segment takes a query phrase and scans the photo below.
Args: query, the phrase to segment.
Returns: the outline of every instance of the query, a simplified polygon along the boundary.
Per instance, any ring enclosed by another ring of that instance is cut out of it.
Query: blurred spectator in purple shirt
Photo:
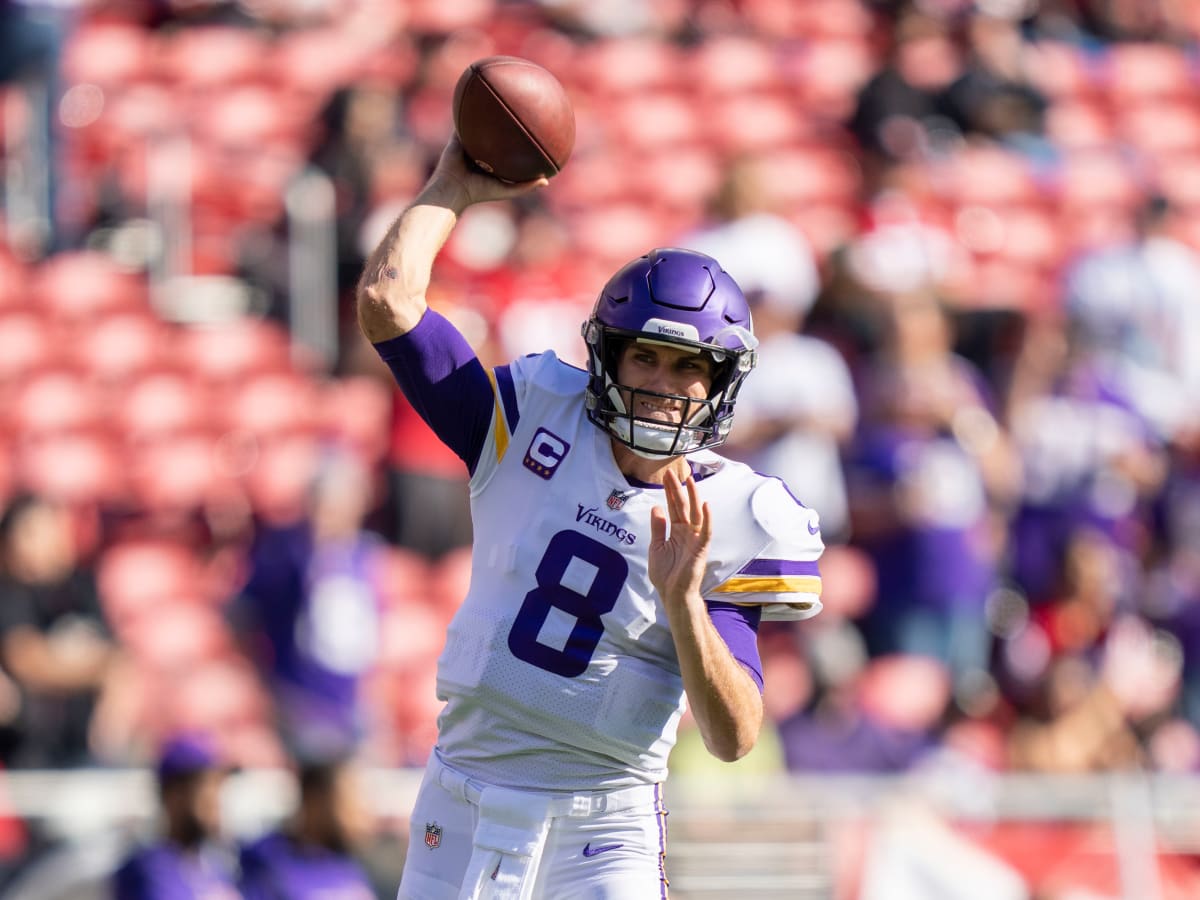
[[[176,736],[163,747],[157,767],[159,795],[164,820],[162,838],[132,851],[115,873],[112,882],[113,900],[237,900],[241,896],[236,887],[233,855],[221,844],[221,818],[220,793],[228,772],[210,740],[202,735]]]
[[[807,707],[780,721],[778,730],[789,772],[873,773],[902,772],[913,767],[938,747],[942,720],[950,700],[950,678],[946,667],[932,657],[894,653],[869,660],[863,657],[856,663],[843,657],[835,663],[831,654],[816,654],[814,670],[816,687]],[[828,649],[845,651],[844,642]]]
[[[355,858],[355,851],[370,834],[371,821],[364,801],[359,770],[349,757],[303,764],[299,773],[299,805],[290,822],[243,848],[241,852],[241,889],[246,900],[373,900],[375,894],[364,869]]]
[[[274,696],[281,737],[296,758],[318,757],[353,750],[364,736],[366,726],[359,690],[360,680],[376,659],[381,603],[374,579],[377,556],[384,546],[381,538],[362,527],[372,499],[369,475],[357,458],[333,451],[323,463],[313,485],[308,518],[296,524],[259,530],[251,550],[248,577],[230,612],[234,627]]]
[[[861,426],[848,455],[847,467],[855,541],[872,557],[882,586],[879,600],[860,622],[872,656],[895,652],[928,654],[948,665],[955,678],[986,667],[990,641],[985,620],[985,600],[998,581],[1003,550],[1003,517],[1019,485],[1019,472],[1009,440],[993,416],[985,380],[973,364],[953,352],[953,324],[938,299],[926,290],[885,297],[887,329],[881,352],[862,376]]]
[[[1024,478],[1022,494],[1013,527],[1012,576],[1035,605],[1045,601],[1055,588],[1071,536],[1082,527],[1097,529],[1109,536],[1125,553],[1133,553],[1145,538],[1152,501],[1159,493],[1167,473],[1166,455],[1153,427],[1137,409],[1085,333],[1074,323],[1032,321],[1014,367],[1007,398],[1007,423],[1023,461]]]

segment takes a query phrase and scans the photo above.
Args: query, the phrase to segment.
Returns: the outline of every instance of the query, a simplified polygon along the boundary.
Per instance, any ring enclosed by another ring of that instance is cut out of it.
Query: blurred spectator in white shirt
[[[804,504],[818,511],[825,540],[842,541],[848,537],[848,509],[840,453],[853,431],[858,412],[850,371],[838,350],[820,338],[800,333],[822,284],[814,253],[804,233],[772,210],[770,185],[756,159],[750,156],[732,167],[712,205],[713,220],[707,227],[683,238],[684,245],[718,258],[750,299],[759,346],[759,364],[739,394],[740,417],[726,450],[758,470],[779,474]]]
[[[1132,242],[1099,248],[1079,258],[1066,273],[1066,308],[1087,350],[1112,377],[1164,440],[1173,441],[1181,429],[1193,429],[1200,403],[1200,303],[1196,303],[1195,290],[1200,281],[1200,254],[1171,234],[1173,210],[1163,197],[1150,197],[1138,215],[1136,237]]]

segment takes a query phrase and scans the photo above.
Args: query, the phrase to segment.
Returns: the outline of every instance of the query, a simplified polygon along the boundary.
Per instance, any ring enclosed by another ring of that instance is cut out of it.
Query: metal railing
[[[963,836],[1001,826],[1088,826],[1104,837],[1123,900],[1164,900],[1157,862],[1159,854],[1200,854],[1200,778],[1165,775],[1129,775],[1068,777],[935,772],[892,777],[803,776],[783,777],[674,778],[667,784],[670,834],[668,865],[675,900],[733,900],[739,898],[814,900],[844,896],[848,843],[859,845],[854,877],[859,900],[897,900],[927,896],[981,900],[1024,900],[1029,895],[1015,868]],[[12,810],[76,847],[90,847],[92,866],[102,869],[118,845],[117,838],[148,828],[156,816],[153,783],[149,771],[16,772],[0,777],[0,786]],[[285,816],[295,800],[291,778],[278,771],[245,771],[232,776],[223,798],[227,828],[232,836],[251,837]],[[394,824],[406,822],[422,772],[408,769],[368,771],[367,798],[381,819]],[[1061,851],[1051,842],[1042,848],[1049,857]],[[947,884],[931,894],[933,882],[945,878]],[[905,891],[906,880],[926,886]]]

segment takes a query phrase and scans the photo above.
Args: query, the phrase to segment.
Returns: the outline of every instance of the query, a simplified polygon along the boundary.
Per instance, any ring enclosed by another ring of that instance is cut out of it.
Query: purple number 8
[[[508,636],[508,647],[515,657],[544,670],[566,677],[577,677],[585,671],[603,635],[602,616],[614,609],[628,574],[628,563],[619,552],[581,533],[565,530],[553,535],[535,572],[537,586],[526,595]],[[553,607],[559,609],[578,619],[562,649],[541,643],[537,638]],[[562,580],[572,559],[580,559],[594,567],[596,573],[585,594],[565,585]]]

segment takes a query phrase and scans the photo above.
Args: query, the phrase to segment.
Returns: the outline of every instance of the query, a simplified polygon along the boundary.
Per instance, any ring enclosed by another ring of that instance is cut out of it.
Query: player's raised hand
[[[711,512],[707,503],[701,502],[694,478],[690,476],[682,483],[673,471],[667,470],[663,485],[666,510],[656,505],[651,511],[651,540],[649,548],[649,577],[668,609],[677,604],[687,604],[691,599],[699,598],[712,532]]]
[[[477,203],[515,198],[550,183],[545,177],[518,183],[508,182],[487,174],[469,163],[464,153],[458,137],[454,134],[444,148],[426,190],[437,189],[453,193],[454,200],[447,205],[460,210]]]

